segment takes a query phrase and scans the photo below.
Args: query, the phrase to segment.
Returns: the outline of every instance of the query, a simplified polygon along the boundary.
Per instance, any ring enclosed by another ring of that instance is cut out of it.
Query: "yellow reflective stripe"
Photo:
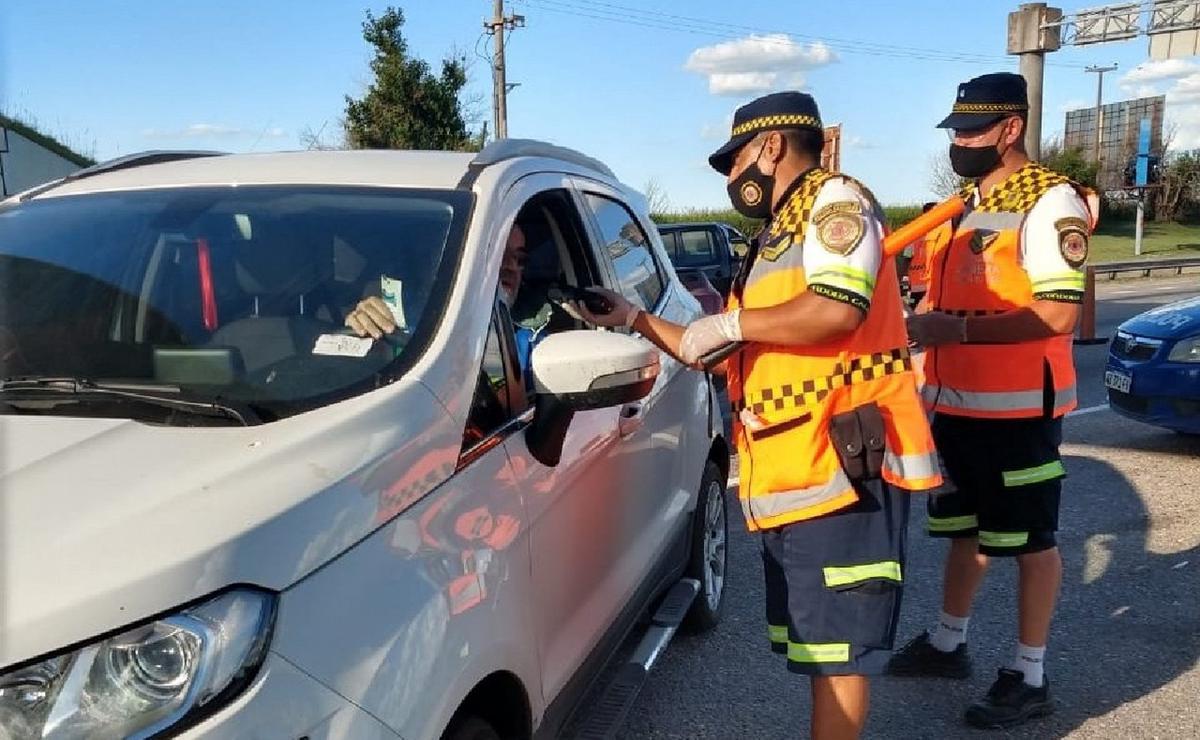
[[[1039,466],[1015,471],[1004,471],[1002,474],[1005,487],[1017,487],[1059,478],[1067,474],[1061,461],[1054,461]]]
[[[787,644],[789,637],[787,626],[772,625],[768,625],[768,635],[770,642],[778,644]]]
[[[901,564],[897,561],[883,561],[855,566],[824,567],[823,572],[825,586],[831,588],[853,584],[872,579],[885,579],[894,581],[898,583],[902,581]]]
[[[1033,292],[1038,292],[1051,289],[1060,288],[1082,290],[1085,286],[1085,274],[1078,272],[1072,272],[1070,273],[1062,273],[1046,276],[1040,279],[1032,281]]]
[[[967,515],[955,517],[942,517],[938,518],[932,517],[928,517],[928,530],[931,532],[950,532],[963,531],[978,527],[978,520],[976,515]]]
[[[979,533],[979,540],[981,545],[993,547],[1020,547],[1028,543],[1029,536],[1029,532],[990,532],[981,530]]]
[[[836,286],[873,292],[875,285],[875,280],[868,272],[844,265],[820,267],[807,278],[810,283],[820,282]]]
[[[832,643],[818,644],[788,643],[788,659],[793,662],[806,663],[830,663],[849,662],[850,654],[850,643]]]

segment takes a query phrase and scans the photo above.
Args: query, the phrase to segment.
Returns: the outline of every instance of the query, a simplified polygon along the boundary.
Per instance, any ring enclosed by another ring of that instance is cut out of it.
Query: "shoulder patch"
[[[1088,255],[1088,222],[1084,219],[1076,217],[1069,217],[1056,220],[1054,224],[1058,234],[1060,252],[1067,264],[1073,268],[1077,269],[1085,263]]]
[[[865,225],[859,204],[846,202],[830,204],[821,210],[814,219],[818,240],[827,251],[840,256],[848,256],[859,246],[865,233]],[[852,205],[857,211],[828,211],[832,208]]]
[[[840,214],[862,214],[862,208],[861,203],[854,201],[840,201],[826,204],[813,215],[813,223],[819,227],[826,221]]]

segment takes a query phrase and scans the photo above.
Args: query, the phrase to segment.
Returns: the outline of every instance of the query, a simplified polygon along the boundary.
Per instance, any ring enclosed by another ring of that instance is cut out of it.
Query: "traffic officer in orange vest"
[[[909,319],[911,338],[928,349],[923,394],[928,408],[934,411],[933,433],[955,491],[929,499],[929,535],[952,539],[945,570],[942,613],[934,631],[921,634],[892,658],[891,674],[967,678],[972,670],[965,643],[971,605],[991,557],[1015,557],[1019,572],[1019,639],[1011,665],[1004,667],[983,700],[967,709],[966,722],[977,727],[1009,727],[1054,711],[1042,663],[1063,568],[1056,542],[1061,479],[1066,475],[1059,455],[1063,416],[1077,405],[1071,338],[1083,299],[1085,262],[1094,218],[1084,190],[1067,178],[1029,160],[1023,144],[1028,110],[1025,79],[1008,73],[983,75],[959,86],[951,115],[939,124],[951,134],[950,159],[956,173],[972,182],[964,194],[968,205],[948,245],[931,255],[930,288],[925,301],[928,312]]]
[[[865,723],[869,693],[868,676],[882,672],[891,653],[904,580],[908,490],[926,490],[941,483],[936,455],[911,368],[896,269],[880,248],[884,232],[881,208],[867,189],[853,179],[819,169],[825,136],[816,104],[808,94],[787,92],[764,96],[736,110],[730,140],[709,158],[712,166],[725,176],[733,205],[746,216],[770,221],[743,264],[726,312],[681,326],[635,308],[612,291],[602,292],[616,307],[610,314],[586,317],[600,325],[630,327],[689,366],[696,366],[706,354],[735,343],[739,350],[713,370],[726,375],[735,411],[735,434],[740,464],[740,499],[749,530],[762,532],[769,643],[793,672],[812,676],[814,738],[856,738]]]
[[[916,240],[906,249],[906,253],[911,251],[907,266],[907,274],[909,285],[910,304],[915,308],[927,293],[928,281],[929,254],[936,249],[939,243],[948,242],[950,235],[950,223],[944,223],[926,235]],[[922,210],[923,214],[929,211],[938,204],[929,202],[923,205]]]

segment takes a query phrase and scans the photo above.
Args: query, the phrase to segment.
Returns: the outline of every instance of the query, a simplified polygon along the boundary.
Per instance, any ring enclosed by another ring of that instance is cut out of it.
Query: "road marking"
[[[1071,417],[1099,412],[1109,410],[1110,406],[1107,403],[1080,409],[1067,413],[1067,417]]]

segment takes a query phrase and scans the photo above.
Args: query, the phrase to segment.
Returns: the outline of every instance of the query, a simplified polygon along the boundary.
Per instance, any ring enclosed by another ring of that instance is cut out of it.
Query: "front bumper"
[[[205,720],[177,736],[189,740],[227,738],[307,738],[311,740],[401,740],[399,736],[364,711],[332,691],[275,653],[269,653],[254,683],[233,702]]]
[[[1145,423],[1187,433],[1200,433],[1200,364],[1165,361],[1172,346],[1172,342],[1163,342],[1154,349],[1153,355],[1146,359],[1122,357],[1111,347],[1106,369],[1131,375],[1132,381],[1128,393],[1108,387],[1108,399],[1111,408],[1120,415]]]

